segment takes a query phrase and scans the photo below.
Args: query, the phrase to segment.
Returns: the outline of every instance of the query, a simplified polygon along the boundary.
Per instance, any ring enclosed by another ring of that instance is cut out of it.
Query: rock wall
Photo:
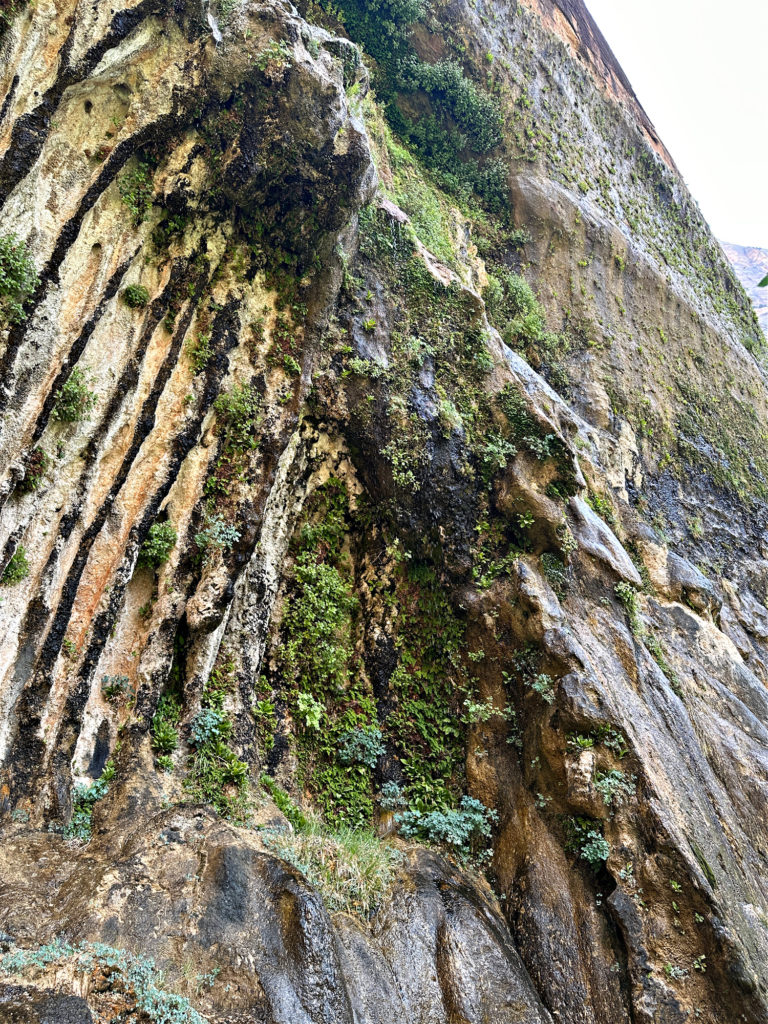
[[[185,0],[94,5],[38,2],[4,8],[0,22],[0,468],[2,576],[0,682],[0,1020],[288,1022],[569,1022],[768,1021],[768,764],[765,342],[745,296],[583,3],[304,4]]]

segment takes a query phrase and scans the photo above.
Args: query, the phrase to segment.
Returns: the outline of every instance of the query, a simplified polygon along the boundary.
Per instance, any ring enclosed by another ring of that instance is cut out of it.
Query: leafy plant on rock
[[[70,423],[86,420],[89,416],[98,401],[96,393],[89,389],[86,372],[78,367],[75,367],[64,384],[58,389],[51,415],[52,421]]]
[[[410,810],[399,813],[394,817],[402,836],[448,846],[452,852],[464,859],[480,852],[480,847],[490,838],[492,826],[498,819],[497,812],[488,808],[479,801],[468,796],[463,796],[457,809],[424,811]]]
[[[153,523],[150,527],[146,538],[140,549],[137,561],[137,566],[153,569],[158,567],[167,561],[177,540],[177,533],[170,522]]]
[[[6,565],[0,578],[0,584],[7,586],[13,586],[29,576],[30,568],[27,557],[26,550],[23,545],[19,544],[10,559]]]
[[[0,329],[9,324],[21,323],[25,318],[24,305],[34,292],[40,282],[26,244],[14,235],[0,235]],[[2,15],[0,11],[0,35],[2,28]]]

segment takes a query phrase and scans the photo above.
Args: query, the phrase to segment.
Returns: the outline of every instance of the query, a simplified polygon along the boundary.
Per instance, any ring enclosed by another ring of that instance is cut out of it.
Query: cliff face
[[[0,61],[0,266],[2,573],[0,684],[0,1020],[288,1022],[763,1022],[768,1021],[768,572],[765,341],[743,291],[582,2],[376,4],[141,2],[92,5],[38,2],[3,7]]]

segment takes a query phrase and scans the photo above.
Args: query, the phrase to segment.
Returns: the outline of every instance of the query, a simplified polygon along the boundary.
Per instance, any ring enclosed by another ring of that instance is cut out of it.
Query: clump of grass
[[[390,888],[396,871],[402,860],[402,851],[381,841],[372,832],[339,826],[330,831],[319,819],[303,816],[301,830],[292,832],[275,830],[264,831],[263,838],[265,845],[283,859],[298,869],[321,895],[329,910],[353,912],[367,919],[375,913]]]

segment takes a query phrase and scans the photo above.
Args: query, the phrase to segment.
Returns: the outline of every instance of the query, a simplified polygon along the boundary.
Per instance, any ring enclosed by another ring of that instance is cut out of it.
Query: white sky
[[[768,0],[584,0],[608,42],[717,237],[736,244],[768,248]]]

